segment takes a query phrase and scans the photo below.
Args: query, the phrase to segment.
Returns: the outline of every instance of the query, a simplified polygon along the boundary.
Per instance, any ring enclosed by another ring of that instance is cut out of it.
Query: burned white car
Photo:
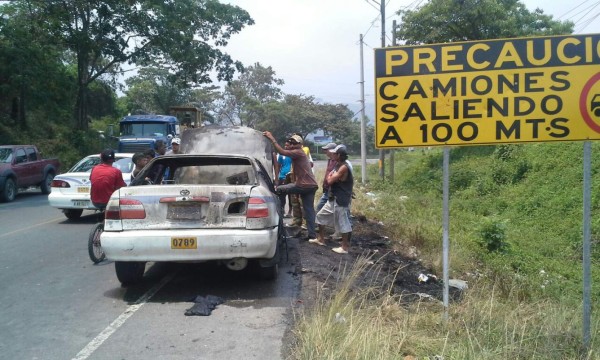
[[[197,262],[215,260],[223,262],[230,270],[242,270],[252,263],[264,278],[272,279],[276,277],[284,238],[279,202],[272,183],[272,159],[271,144],[257,131],[242,127],[225,128],[221,127],[205,127],[198,129],[187,130],[182,137],[181,154],[161,156],[152,160],[128,187],[117,190],[112,196],[105,211],[105,225],[101,240],[107,259],[114,261],[118,280],[125,285],[135,283],[142,278],[146,262]]]

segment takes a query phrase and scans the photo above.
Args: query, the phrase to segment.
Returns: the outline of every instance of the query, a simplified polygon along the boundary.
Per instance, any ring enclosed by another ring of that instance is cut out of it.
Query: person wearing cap
[[[319,226],[319,231],[317,239],[312,239],[308,242],[325,246],[324,237],[324,226],[334,227],[335,231],[340,234],[342,238],[340,246],[332,249],[335,252],[341,254],[347,254],[350,247],[349,239],[352,231],[351,223],[348,214],[348,209],[350,205],[352,194],[354,181],[352,172],[347,161],[348,156],[345,145],[337,145],[333,151],[333,156],[336,160],[336,164],[333,171],[326,175],[326,182],[330,188],[329,192],[330,196],[327,202],[316,216],[316,222]]]
[[[165,155],[168,155],[179,154],[179,150],[181,141],[181,139],[177,137],[176,137],[172,139],[171,143],[172,149],[165,152]]]
[[[287,140],[290,144],[288,149],[281,147],[269,131],[264,131],[263,135],[271,141],[277,153],[288,156],[292,159],[292,166],[295,178],[295,182],[277,187],[277,192],[284,194],[299,194],[301,198],[307,225],[307,231],[309,239],[316,239],[315,219],[314,198],[318,185],[315,177],[312,171],[311,165],[306,154],[302,149],[302,138],[298,135],[294,134]]]
[[[290,176],[289,176],[292,170],[292,159],[288,156],[278,154],[275,156],[277,160],[274,164],[277,177],[275,181],[276,186],[280,186],[289,183]],[[288,197],[290,198],[289,205],[289,210],[285,217],[291,217],[292,210],[291,197],[293,195],[287,194],[280,194],[279,197],[281,206],[285,215],[285,208],[287,203],[286,198]],[[288,150],[290,145],[289,141],[285,141],[284,149]]]
[[[292,207],[292,214],[293,218],[291,226],[299,226],[303,229],[307,229],[303,224],[303,220],[305,217],[303,210],[302,202],[300,196],[296,194],[292,194],[294,195],[290,195],[290,203]],[[296,132],[291,135],[297,135],[299,138],[303,150],[308,158],[310,163],[311,169],[314,175],[313,167],[314,165],[312,157],[310,153],[310,149],[308,146],[304,146],[303,141],[303,137],[301,133]],[[293,175],[293,166],[292,168],[292,177]]]
[[[328,199],[328,194],[329,186],[326,181],[326,177],[334,168],[337,162],[333,157],[333,153],[330,151],[336,148],[337,144],[332,142],[325,145],[321,148],[326,151],[325,152],[328,158],[325,174],[322,185],[323,193],[316,207],[316,212],[320,211],[323,206],[327,203]]]
[[[91,187],[90,194],[92,204],[99,209],[104,209],[114,191],[127,185],[126,184],[123,179],[122,172],[117,168],[112,166],[115,160],[115,152],[111,149],[104,149],[100,155],[101,163],[92,168],[90,176]]]

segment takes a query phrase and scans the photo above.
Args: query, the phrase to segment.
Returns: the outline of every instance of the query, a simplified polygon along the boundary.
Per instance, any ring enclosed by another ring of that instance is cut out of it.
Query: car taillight
[[[146,215],[145,210],[143,204],[139,200],[129,199],[124,198],[109,201],[106,208],[105,213],[105,218],[109,220],[134,219],[145,219]]]
[[[251,197],[248,201],[248,208],[246,216],[248,218],[264,218],[269,216],[269,211],[268,206],[264,199],[255,197]]]
[[[61,180],[53,180],[51,183],[51,187],[66,188],[70,188],[70,184],[68,182]]]

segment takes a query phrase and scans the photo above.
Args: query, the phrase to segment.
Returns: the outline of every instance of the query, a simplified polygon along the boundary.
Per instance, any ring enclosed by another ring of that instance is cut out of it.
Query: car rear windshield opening
[[[207,185],[211,184],[222,185],[248,185],[257,183],[254,169],[250,161],[246,159],[234,158],[219,159],[211,158],[209,159],[193,158],[191,159],[179,159],[168,161],[155,161],[152,167],[147,172],[154,184],[175,184],[198,185]]]

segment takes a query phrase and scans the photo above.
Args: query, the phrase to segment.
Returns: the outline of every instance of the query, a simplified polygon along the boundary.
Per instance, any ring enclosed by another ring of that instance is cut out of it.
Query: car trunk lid
[[[119,203],[121,221],[123,230],[136,230],[147,229],[151,230],[164,229],[209,228],[245,228],[250,195],[253,185],[190,185],[184,186],[152,185],[148,186],[130,187],[121,189]]]

